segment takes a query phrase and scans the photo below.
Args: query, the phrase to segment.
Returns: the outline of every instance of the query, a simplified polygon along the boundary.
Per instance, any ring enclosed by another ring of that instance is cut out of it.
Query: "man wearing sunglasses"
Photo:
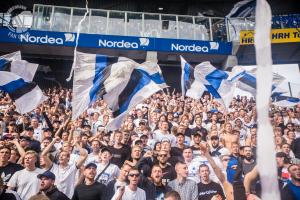
[[[129,184],[125,186],[122,186],[120,187],[112,198],[112,200],[146,200],[146,196],[145,191],[138,187],[138,185],[140,174],[138,170],[139,169],[133,168],[129,170],[128,177]]]
[[[176,178],[176,173],[175,169],[172,165],[168,163],[168,159],[170,158],[169,154],[170,153],[164,150],[160,150],[157,157],[158,161],[158,164],[161,168],[163,173],[162,182],[165,185],[169,184],[168,183]]]

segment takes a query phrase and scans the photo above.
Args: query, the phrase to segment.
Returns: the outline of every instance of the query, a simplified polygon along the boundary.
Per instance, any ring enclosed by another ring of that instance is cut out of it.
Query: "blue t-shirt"
[[[296,200],[300,200],[300,186],[298,186],[294,185],[290,180],[287,182],[287,185],[294,195],[294,196]]]

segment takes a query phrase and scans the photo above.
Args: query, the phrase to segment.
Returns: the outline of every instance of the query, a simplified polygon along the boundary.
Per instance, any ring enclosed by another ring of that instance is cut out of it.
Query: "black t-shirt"
[[[4,185],[7,185],[8,182],[15,172],[16,172],[23,169],[23,167],[21,165],[13,163],[10,163],[4,167],[0,167],[0,176],[2,177]]]
[[[168,166],[166,168],[162,168],[163,175],[162,179],[162,183],[165,185],[167,185],[167,183],[175,179],[176,179],[176,172],[174,167],[170,165],[166,165]]]
[[[98,182],[93,183],[95,184],[89,185],[81,184],[76,187],[73,195],[72,200],[104,200],[106,197],[106,191],[105,193],[106,188],[105,185],[102,184]]]
[[[108,146],[108,148],[111,152],[112,154],[112,159],[109,161],[114,164],[116,164],[120,169],[125,161],[126,160],[130,158],[130,154],[131,152],[130,147],[129,147],[125,145],[124,145],[119,149],[115,148],[112,146]]]
[[[163,200],[164,198],[166,193],[172,190],[169,186],[165,186],[163,185],[161,186],[155,186],[156,192],[155,196],[157,200]]]
[[[2,193],[0,195],[0,200],[15,200],[20,199],[19,196],[18,197],[16,193],[13,193],[9,191],[4,189]]]
[[[206,129],[202,127],[198,127],[196,126],[195,128],[191,129],[191,133],[192,135],[196,133],[198,131],[200,131],[202,133],[201,138],[203,141],[206,141],[206,136],[207,138],[208,133]]]
[[[198,183],[198,200],[209,200],[215,195],[219,194],[222,198],[222,200],[225,200],[225,196],[223,192],[222,187],[217,183],[212,181],[208,184]]]

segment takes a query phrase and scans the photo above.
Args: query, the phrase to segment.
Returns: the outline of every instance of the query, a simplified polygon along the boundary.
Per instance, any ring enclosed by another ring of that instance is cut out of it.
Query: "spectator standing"
[[[84,183],[78,185],[75,189],[74,194],[72,198],[72,200],[103,200],[105,199],[106,189],[105,185],[102,184],[96,181],[95,180],[97,165],[94,163],[89,163],[89,164],[85,166],[84,173],[85,178]]]
[[[138,170],[134,168],[133,168],[129,170],[128,177],[129,183],[127,186],[123,186],[119,188],[113,197],[112,200],[146,200],[146,195],[145,191],[138,187],[138,185],[140,174]]]
[[[52,172],[48,171],[46,171],[43,173],[38,175],[37,178],[40,179],[40,190],[39,194],[43,194],[47,196],[50,200],[69,200],[69,199],[64,193],[60,192],[54,184],[55,180],[55,176]]]
[[[27,200],[32,196],[39,192],[39,181],[37,177],[37,175],[43,173],[44,170],[41,169],[36,167],[35,165],[37,161],[37,156],[36,152],[30,150],[25,153],[24,162],[24,167],[26,167],[22,170],[18,171],[12,176],[7,185],[8,189],[12,190],[16,189],[16,190],[18,194],[21,198],[23,200]]]
[[[2,179],[4,187],[5,186],[6,186],[8,182],[15,172],[16,172],[23,169],[23,168],[21,165],[9,162],[9,161],[11,154],[11,149],[7,146],[4,146],[0,147],[0,176]]]
[[[188,175],[188,169],[187,165],[183,162],[178,162],[175,167],[177,178],[174,180],[168,183],[168,184],[171,188],[179,193],[182,200],[187,200],[196,199],[198,195],[198,190],[196,182],[195,182],[191,180],[187,179]]]

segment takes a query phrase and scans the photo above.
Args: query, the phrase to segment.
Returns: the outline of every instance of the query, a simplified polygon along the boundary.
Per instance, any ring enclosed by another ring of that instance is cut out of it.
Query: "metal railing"
[[[89,9],[89,13],[82,24],[81,33],[94,34],[115,35],[128,36],[184,39],[208,41],[222,41],[226,42],[235,41],[239,41],[239,34],[241,30],[254,30],[255,26],[255,22],[254,18],[232,18],[210,17],[179,15],[151,13],[146,13],[123,11],[95,9]],[[24,15],[20,16],[15,20],[10,18],[9,14],[4,13],[0,14],[0,25],[5,26],[11,21],[13,26],[18,26],[22,25],[26,27],[30,27],[34,30],[39,30],[65,32],[77,32],[77,25],[84,15],[86,10],[82,8],[47,5],[35,4],[33,8],[33,16]],[[273,16],[272,28],[296,28],[300,27],[300,14],[295,15]]]
[[[89,9],[89,13],[82,25],[81,33],[115,35],[147,37],[170,38],[198,40],[210,40],[229,41],[228,34],[228,29],[224,18],[179,15],[133,12],[97,9]],[[86,10],[81,8],[34,4],[32,29],[41,30],[67,32],[76,32],[78,23],[82,18]]]

